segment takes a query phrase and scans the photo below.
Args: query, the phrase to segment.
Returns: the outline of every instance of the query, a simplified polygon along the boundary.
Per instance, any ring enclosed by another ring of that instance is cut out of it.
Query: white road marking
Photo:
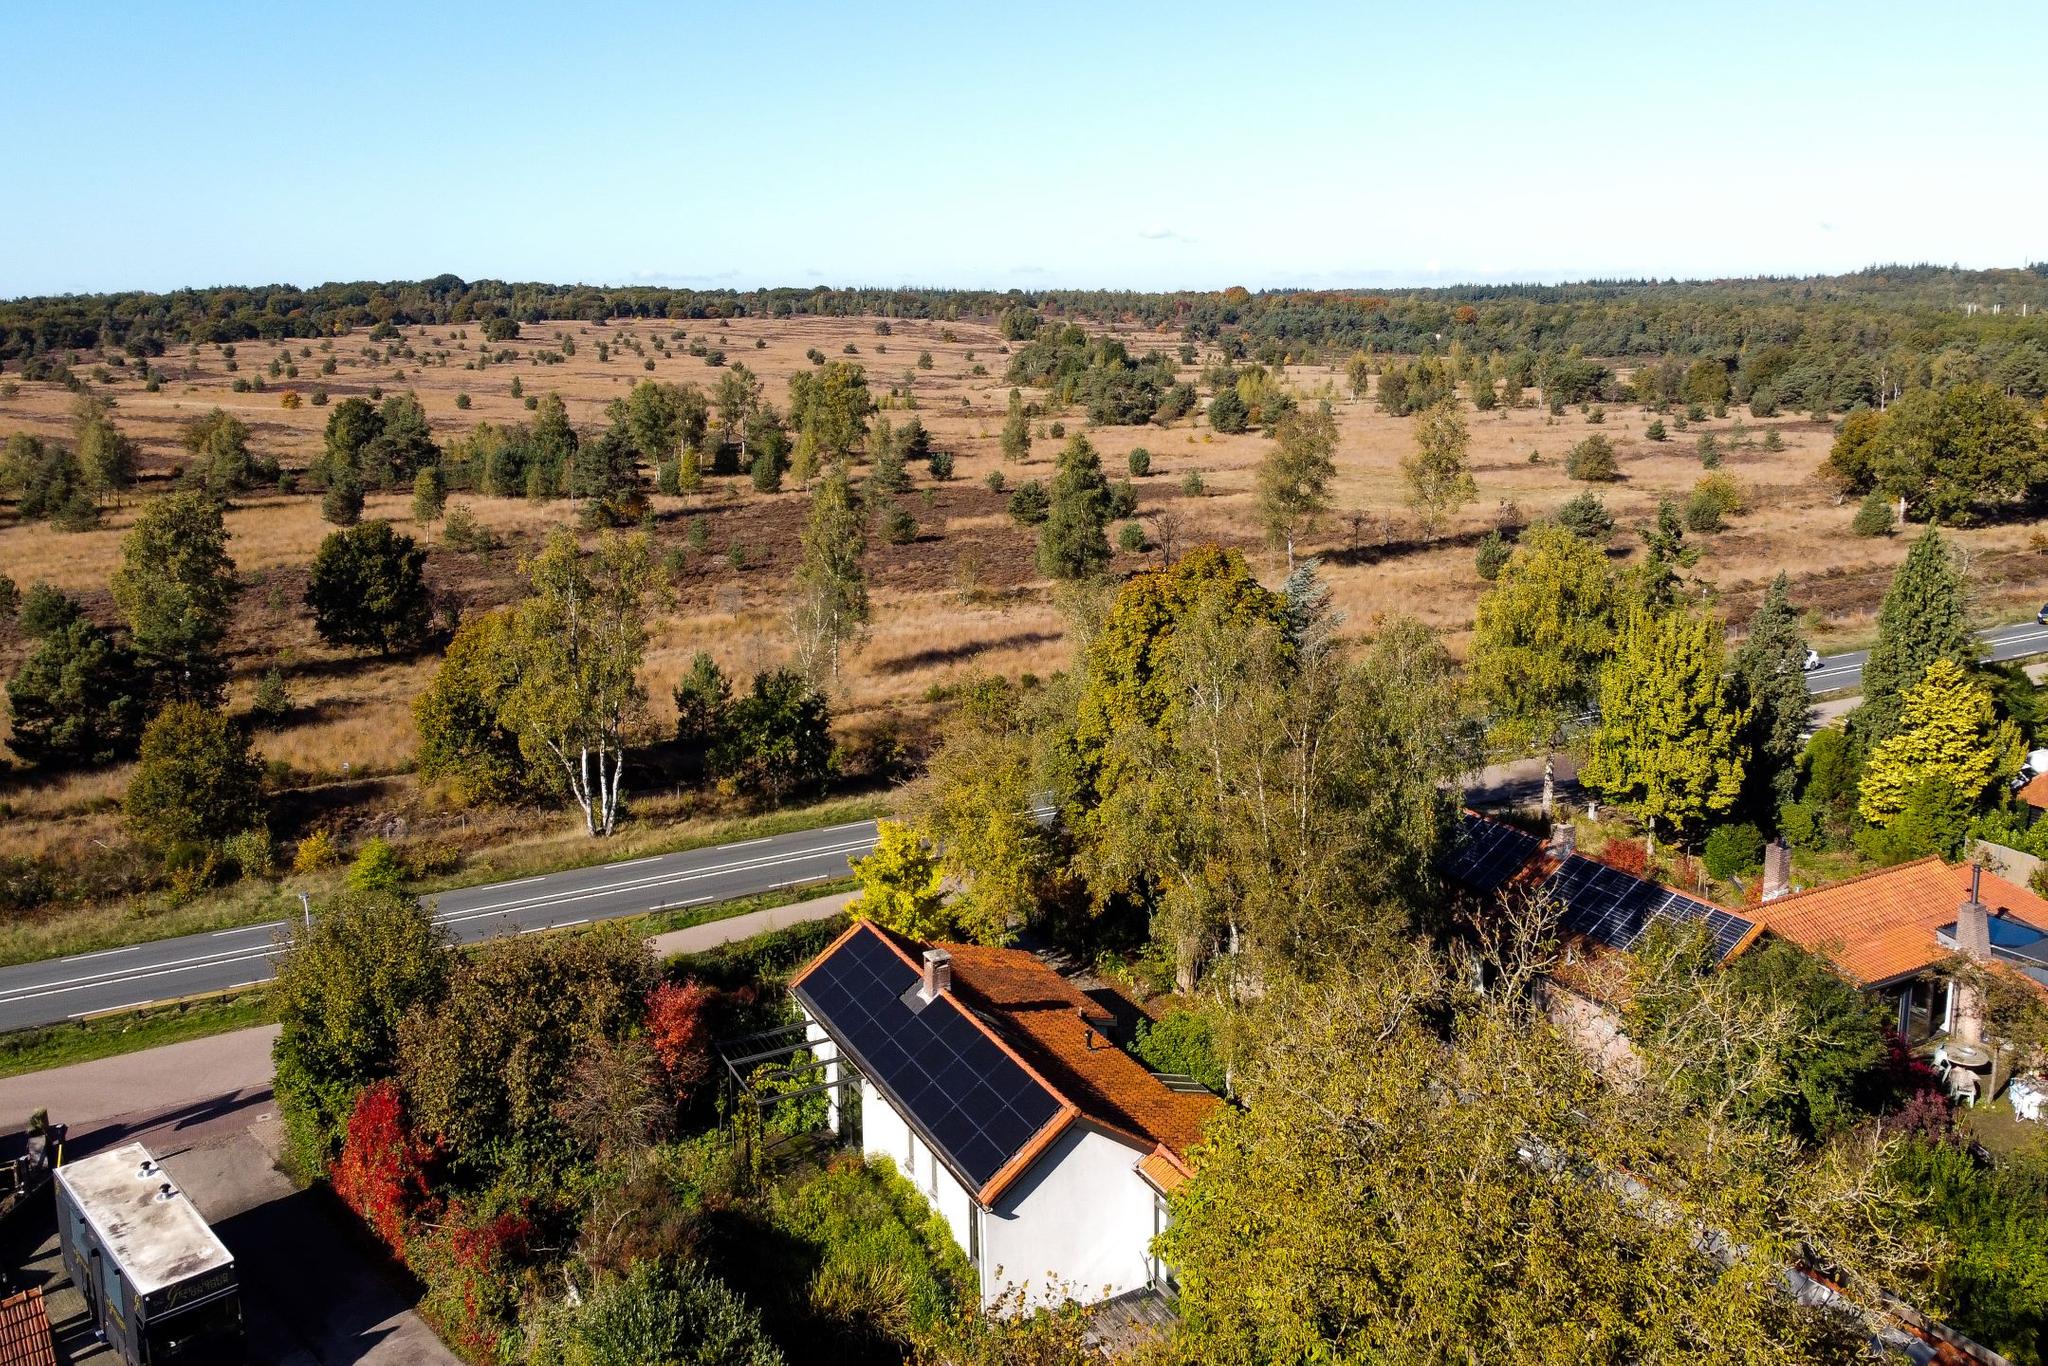
[[[522,911],[567,904],[590,899],[678,884],[731,873],[766,869],[868,850],[872,841],[863,839],[844,843],[769,857],[735,861],[706,867],[626,880],[593,887],[440,912],[433,919],[440,924],[452,924],[503,911]]]
[[[0,1004],[162,975],[191,968],[215,966],[269,956],[271,949],[265,946],[257,949],[240,949],[193,957],[131,970],[97,973],[29,987],[0,990]]]
[[[291,922],[283,920],[278,920],[261,924],[242,927],[212,933],[211,937],[225,937],[257,931],[280,928]]]
[[[117,954],[132,952],[143,947],[143,943],[61,958],[61,962],[68,963],[84,961]]]

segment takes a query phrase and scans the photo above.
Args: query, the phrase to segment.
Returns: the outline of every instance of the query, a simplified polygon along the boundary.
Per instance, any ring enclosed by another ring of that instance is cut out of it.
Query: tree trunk
[[[1554,766],[1555,754],[1553,750],[1546,750],[1544,761],[1541,803],[1541,810],[1546,822],[1554,817]]]

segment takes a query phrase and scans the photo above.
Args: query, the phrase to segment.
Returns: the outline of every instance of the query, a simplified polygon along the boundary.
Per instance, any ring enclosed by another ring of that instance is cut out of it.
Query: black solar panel
[[[1721,957],[1725,958],[1754,926],[1752,922],[1710,904],[1622,872],[1584,856],[1575,855],[1565,860],[1544,885],[1561,902],[1561,929],[1616,948],[1632,949],[1653,919],[1660,918],[1677,924],[1704,923]]]
[[[1459,828],[1441,862],[1445,876],[1472,891],[1490,894],[1505,885],[1534,855],[1539,845],[1536,837],[1505,823],[1467,813],[1462,815]]]
[[[978,1189],[1000,1171],[1059,1110],[1061,1102],[954,1005],[938,999],[915,1010],[905,998],[921,976],[875,934],[865,931],[851,936],[799,983],[795,992],[816,1019],[843,1042],[851,1062],[894,1099],[973,1189]]]

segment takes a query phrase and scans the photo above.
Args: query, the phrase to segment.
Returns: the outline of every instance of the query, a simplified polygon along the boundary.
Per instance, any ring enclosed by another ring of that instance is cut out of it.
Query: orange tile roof
[[[1162,1144],[1138,1162],[1137,1171],[1161,1193],[1170,1195],[1192,1175],[1191,1168]]]
[[[1937,857],[1929,857],[1759,905],[1749,911],[1773,933],[1831,959],[1851,979],[1864,986],[1887,983],[1928,968],[1952,956],[1935,938],[1938,931],[1956,920],[1958,908],[1968,896],[1973,870],[1968,866],[1952,866]],[[1980,898],[1993,914],[2004,913],[2048,932],[2048,901],[1986,871],[1981,878]]]
[[[999,1033],[1032,1063],[1036,1071],[1085,1116],[1100,1125],[1183,1156],[1199,1138],[1203,1124],[1220,1102],[1212,1094],[1174,1092],[1105,1035],[1113,1017],[1047,964],[1029,952],[964,944],[942,944],[952,958],[954,993],[992,1022]]]
[[[57,1366],[48,1316],[41,1289],[32,1287],[0,1301],[0,1366]]]
[[[2017,795],[2021,801],[2038,810],[2048,810],[2048,770],[2032,778],[2018,790]]]

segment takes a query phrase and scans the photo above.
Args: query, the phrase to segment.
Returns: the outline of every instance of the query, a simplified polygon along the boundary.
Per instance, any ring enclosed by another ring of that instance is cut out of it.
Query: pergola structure
[[[859,1086],[859,1076],[835,1057],[815,1057],[816,1046],[827,1041],[810,1037],[810,1025],[802,1020],[717,1042],[714,1048],[723,1066],[722,1086],[726,1102],[725,1113],[747,1139],[764,1128],[767,1113],[778,1105],[820,1094],[833,1096],[829,1125],[836,1133],[843,1110],[845,1088]],[[747,1111],[754,1123],[736,1124],[742,1113]],[[783,1090],[783,1083],[804,1082]],[[811,1056],[793,1061],[799,1053]]]

